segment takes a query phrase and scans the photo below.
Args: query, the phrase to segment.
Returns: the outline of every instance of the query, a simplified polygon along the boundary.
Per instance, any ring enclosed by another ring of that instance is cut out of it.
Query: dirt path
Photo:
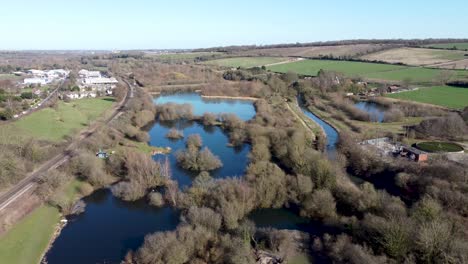
[[[293,58],[295,59],[290,59],[285,61],[274,63],[263,65],[266,67],[277,65],[290,63],[304,60],[306,59],[302,58]]]

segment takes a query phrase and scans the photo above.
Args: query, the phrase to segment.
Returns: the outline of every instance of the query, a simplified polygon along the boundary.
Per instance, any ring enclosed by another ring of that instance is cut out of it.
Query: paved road
[[[48,171],[56,168],[68,161],[71,157],[71,152],[80,142],[93,134],[100,126],[95,126],[81,133],[77,140],[73,141],[66,149],[63,153],[59,154],[43,164],[14,186],[0,196],[0,211],[4,209],[18,198],[36,185],[36,181],[39,176]],[[130,98],[133,98],[134,87],[124,80],[128,87],[126,96],[119,104],[115,106],[112,115],[105,120],[104,124],[106,125],[119,116],[123,111],[125,106]]]

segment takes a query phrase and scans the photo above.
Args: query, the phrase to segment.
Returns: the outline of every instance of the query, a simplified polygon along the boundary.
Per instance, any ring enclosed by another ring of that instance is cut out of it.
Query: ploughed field
[[[451,61],[462,60],[466,58],[465,53],[467,52],[456,50],[441,50],[435,49],[413,48],[408,48],[400,48],[387,50],[366,55],[361,57],[361,59],[372,61],[381,61],[391,63],[402,63],[408,65],[418,66],[438,64],[447,62]]]
[[[461,109],[468,106],[468,88],[462,88],[446,86],[434,86],[427,88],[421,88],[417,90],[401,92],[400,93],[388,94],[385,96],[392,98],[413,101],[424,103],[432,104],[454,109]]]

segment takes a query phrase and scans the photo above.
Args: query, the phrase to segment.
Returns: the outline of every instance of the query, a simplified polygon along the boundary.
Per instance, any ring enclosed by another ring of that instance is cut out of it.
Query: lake
[[[159,231],[174,230],[179,223],[179,212],[169,207],[161,208],[150,207],[144,199],[136,202],[124,202],[113,196],[109,189],[102,189],[83,199],[87,205],[84,213],[71,219],[54,242],[51,248],[45,256],[49,264],[100,263],[119,263],[128,251],[138,249],[144,241],[144,236]],[[250,151],[250,147],[247,143],[235,148],[228,146],[229,141],[228,136],[217,126],[205,127],[197,122],[183,121],[176,122],[157,122],[149,129],[150,145],[162,147],[171,147],[172,151],[168,156],[173,177],[179,184],[181,188],[189,186],[198,173],[183,170],[176,165],[175,152],[185,148],[185,139],[174,141],[164,137],[170,128],[176,128],[182,131],[186,137],[191,134],[200,134],[203,141],[203,146],[206,146],[223,161],[223,167],[209,173],[215,178],[242,176],[248,164],[248,155]],[[173,102],[178,103],[191,103],[194,107],[194,113],[201,116],[204,112],[221,113],[234,113],[244,120],[251,119],[255,114],[255,110],[251,101],[233,100],[204,100],[197,94],[178,94],[158,97],[154,99],[155,103]],[[158,161],[164,161],[166,156],[158,155],[153,158]]]

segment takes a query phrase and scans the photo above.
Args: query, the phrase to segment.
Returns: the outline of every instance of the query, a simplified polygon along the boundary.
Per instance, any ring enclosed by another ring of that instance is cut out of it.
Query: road
[[[55,169],[68,161],[71,157],[71,151],[83,140],[91,136],[100,126],[108,124],[119,116],[124,110],[124,108],[130,98],[133,98],[134,94],[134,87],[124,80],[128,87],[127,92],[124,99],[115,106],[111,115],[105,120],[104,124],[99,125],[82,132],[78,138],[74,141],[62,152],[43,164],[7,191],[0,196],[0,212],[4,209],[18,198],[36,185],[37,178],[46,172],[52,169]]]
[[[52,97],[56,95],[62,86],[63,85],[63,81],[57,86],[58,87],[51,92],[50,92],[48,96],[40,102],[34,106],[16,115],[12,121],[16,120],[20,118],[30,114],[38,110],[42,109],[45,105]]]

